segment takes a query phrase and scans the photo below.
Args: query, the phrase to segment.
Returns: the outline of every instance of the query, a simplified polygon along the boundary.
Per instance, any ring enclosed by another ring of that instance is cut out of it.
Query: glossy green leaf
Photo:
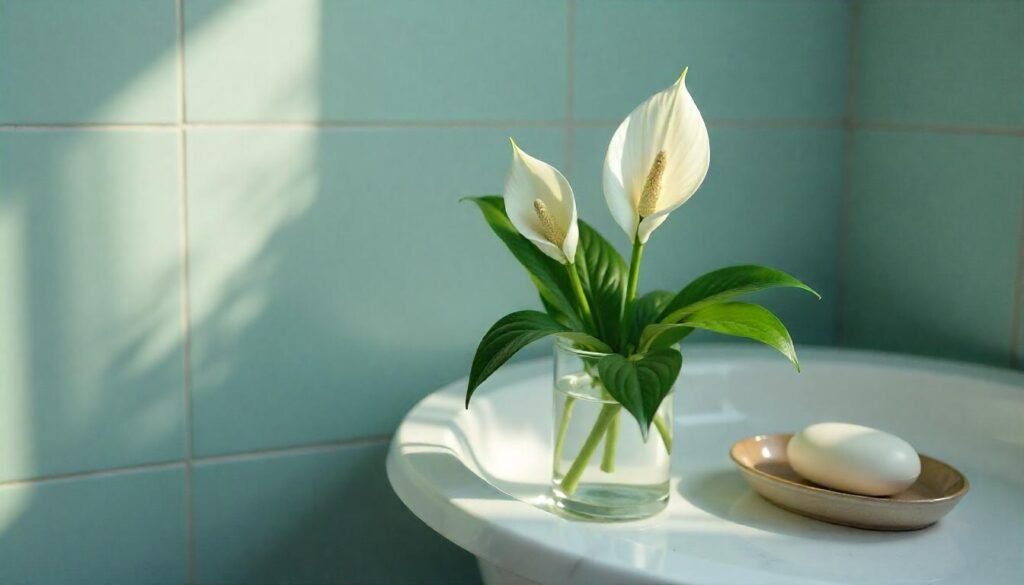
[[[498,196],[465,197],[475,203],[480,209],[490,227],[528,272],[532,281],[537,288],[547,309],[554,311],[553,317],[569,319],[574,328],[579,328],[582,322],[575,308],[574,295],[565,267],[557,261],[547,256],[517,231],[508,218],[502,197]]]
[[[638,354],[627,358],[617,354],[605,356],[598,363],[598,370],[601,380],[609,394],[634,416],[638,423],[644,440],[648,437],[650,426],[663,400],[667,396],[679,374],[682,362],[682,356],[678,351],[671,349],[658,349],[645,354]]]
[[[536,277],[530,275],[531,281],[537,289],[539,298],[543,307],[549,316],[561,324],[571,329],[581,327],[575,321],[575,317],[568,315],[547,300],[541,291],[544,286]]]
[[[678,325],[682,327],[702,329],[732,336],[742,337],[758,341],[776,349],[789,359],[799,372],[800,367],[793,342],[784,324],[770,311],[758,305],[738,302],[729,302],[703,306],[692,313],[684,315]],[[654,332],[646,337],[655,336]]]
[[[672,346],[678,343],[693,332],[693,328],[685,325],[654,323],[646,326],[641,335],[638,344],[639,352],[648,351],[652,349],[667,348]]]
[[[584,293],[588,300],[595,323],[597,336],[613,345],[618,345],[621,320],[622,304],[624,299],[628,270],[625,262],[616,249],[595,230],[585,222],[579,221],[579,244],[575,261]]]
[[[752,265],[743,265],[719,269],[700,276],[681,290],[662,311],[658,320],[667,323],[674,323],[679,321],[683,315],[693,312],[707,305],[730,300],[738,296],[771,288],[788,287],[802,289],[820,298],[819,294],[802,282],[784,272],[767,267]]]
[[[466,406],[468,407],[471,396],[480,384],[519,351],[531,343],[553,334],[564,332],[566,328],[546,314],[538,311],[520,311],[504,316],[486,332],[477,349],[472,364],[466,394]]]
[[[655,322],[663,310],[674,296],[670,291],[660,290],[655,290],[637,298],[627,307],[624,326],[628,334],[626,338],[626,344],[636,346],[645,327]]]

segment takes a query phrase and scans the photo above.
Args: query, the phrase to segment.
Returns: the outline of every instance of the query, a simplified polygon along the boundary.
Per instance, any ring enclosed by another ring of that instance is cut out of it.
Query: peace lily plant
[[[572,413],[573,397],[567,398],[556,428],[555,445],[556,484],[562,493],[571,497],[601,443],[605,445],[600,470],[614,473],[620,409],[626,409],[638,424],[644,444],[653,425],[667,454],[671,449],[671,421],[657,414],[679,375],[683,359],[678,344],[696,328],[751,339],[776,348],[800,370],[793,342],[783,323],[765,307],[734,300],[742,295],[776,287],[799,288],[818,296],[810,287],[778,269],[749,265],[727,267],[705,274],[675,293],[659,289],[638,296],[637,289],[644,248],[655,231],[700,188],[711,161],[706,125],[686,86],[686,71],[674,84],[643,102],[619,125],[610,142],[603,168],[603,191],[610,212],[631,243],[631,257],[628,265],[612,245],[578,216],[574,193],[568,181],[555,167],[528,154],[512,141],[512,161],[502,196],[473,197],[491,228],[528,272],[540,295],[544,311],[518,311],[501,318],[486,332],[473,358],[466,396],[466,407],[479,385],[524,346],[551,335],[581,353],[588,378],[605,399],[570,468],[562,475],[557,468]]]

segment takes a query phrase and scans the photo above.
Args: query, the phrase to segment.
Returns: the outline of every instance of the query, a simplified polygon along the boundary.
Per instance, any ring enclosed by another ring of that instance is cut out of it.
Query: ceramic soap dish
[[[921,454],[921,474],[917,481],[904,491],[889,497],[874,497],[845,493],[820,486],[802,478],[790,466],[787,454],[787,445],[793,434],[773,434],[756,436],[741,440],[732,446],[730,455],[754,490],[766,499],[782,508],[798,514],[827,522],[865,529],[892,531],[916,530],[932,525],[948,513],[969,490],[969,482],[959,471],[940,461]]]

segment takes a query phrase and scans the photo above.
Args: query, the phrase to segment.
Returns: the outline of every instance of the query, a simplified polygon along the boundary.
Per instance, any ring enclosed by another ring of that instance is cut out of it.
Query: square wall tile
[[[0,481],[175,459],[183,455],[184,373],[182,342],[180,201],[176,135],[171,132],[28,131],[0,133],[0,458]]]
[[[348,0],[261,0],[243,3],[224,0],[186,0],[188,118],[197,121],[333,120],[337,121],[560,120],[565,114],[568,7],[566,1],[534,0],[501,3],[470,0],[383,0],[375,2]]]
[[[181,467],[96,477],[0,487],[0,582],[7,584],[32,584],[177,585],[186,582],[185,479]]]
[[[645,249],[639,290],[677,290],[701,274],[727,265],[761,264],[785,270],[817,290],[824,298],[820,301],[798,290],[769,291],[750,298],[776,312],[789,328],[797,344],[831,344],[834,340],[838,246],[835,238],[841,177],[841,131],[837,129],[765,129],[711,128],[710,135],[712,153],[709,174],[699,191],[654,232]],[[577,130],[575,136],[573,178],[580,216],[594,225],[626,255],[629,238],[611,219],[601,188],[601,168],[612,128]],[[722,341],[724,337],[707,334],[693,339]]]
[[[910,123],[978,127],[1005,127],[1024,128],[1024,33],[1024,2],[1017,0],[867,0],[862,2],[859,28],[856,115],[864,121]]]
[[[1018,268],[1017,282],[1018,294],[1016,313],[1016,325],[1017,332],[1015,364],[1018,368],[1024,369],[1024,268]],[[1022,240],[1024,240],[1024,226],[1022,226]],[[1022,258],[1024,258],[1024,249],[1020,253]],[[1021,246],[1024,247],[1024,242]]]
[[[1023,137],[862,131],[856,133],[852,179],[843,331],[846,344],[858,347],[923,354],[1003,365],[1009,365],[1016,275],[1024,197],[1024,167],[1024,141]]]
[[[384,461],[387,445],[370,445],[312,453],[196,465],[193,474],[197,582],[201,584],[245,583],[277,584],[302,583],[386,583],[390,585],[433,583],[457,584],[480,583],[475,558],[431,530],[412,515],[396,497],[386,479]]]
[[[0,123],[155,123],[175,121],[177,116],[177,29],[174,1],[160,0],[0,0]]]
[[[514,310],[540,306],[527,275],[491,232],[473,203],[458,203],[461,196],[500,193],[511,157],[508,136],[539,157],[560,164],[564,144],[561,129],[249,130],[202,130],[188,133],[192,300],[194,428],[195,452],[206,455],[390,433],[413,403],[441,385],[466,375],[479,338],[497,318]]]
[[[782,0],[764,3],[738,0],[589,0],[577,3],[575,65],[574,118],[620,120],[648,96],[672,84],[688,65],[687,86],[706,118],[749,119],[834,119],[844,115],[848,19],[848,3],[837,0]]]

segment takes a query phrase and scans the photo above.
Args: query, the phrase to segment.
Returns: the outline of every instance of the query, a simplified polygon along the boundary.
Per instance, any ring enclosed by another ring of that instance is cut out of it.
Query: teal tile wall
[[[1024,51],[1024,3],[1017,0],[867,0],[862,2],[860,13],[856,82],[857,115],[864,121],[922,124],[956,127],[1013,128],[1024,131],[1024,68],[1020,64]]]
[[[0,132],[0,323],[0,481],[36,477],[178,459],[184,455],[184,386],[181,293],[180,189],[175,134],[161,131],[110,132],[61,130]]]
[[[384,473],[385,444],[378,444],[337,450],[197,466],[194,471],[196,525],[195,529],[197,584],[245,583],[279,584],[292,583],[379,583],[393,585],[431,583],[460,584],[479,583],[474,557],[439,537],[407,511],[391,490]]]
[[[1021,364],[1021,249],[1024,214],[1024,69],[1020,64],[1024,48],[1024,3],[1013,1],[966,1],[866,0],[858,3],[853,78],[848,190],[844,195],[844,283],[840,327],[843,345],[932,355],[1004,366]]]
[[[338,121],[561,120],[565,115],[567,1],[531,0],[512,2],[481,2],[474,0],[382,0],[374,2],[341,0],[265,1],[242,3],[225,0],[200,0],[187,2],[188,114],[193,121],[334,120]]]
[[[571,175],[582,213],[624,249],[626,240],[606,213],[599,171],[609,136],[623,115],[690,65],[689,86],[709,121],[714,157],[705,187],[654,234],[642,286],[671,288],[721,263],[761,262],[791,271],[823,292],[824,301],[786,292],[763,297],[790,325],[798,343],[875,347],[1007,365],[1022,353],[1021,220],[1024,213],[1020,49],[1020,2],[540,0],[530,2],[295,0],[0,0],[0,581],[128,583],[470,583],[478,580],[473,561],[412,518],[391,494],[382,469],[388,435],[408,408],[428,391],[464,374],[479,335],[503,312],[537,305],[531,286],[462,195],[500,192],[509,158],[507,135]],[[397,542],[401,562],[378,555]],[[935,275],[959,285],[932,288]]]
[[[186,582],[185,475],[180,465],[170,468],[0,487],[0,582],[7,584],[121,584],[176,585]]]
[[[528,279],[491,233],[472,203],[459,203],[460,196],[500,192],[510,154],[508,135],[515,135],[521,146],[559,165],[564,146],[561,129],[440,128],[434,129],[203,131],[189,133],[190,220],[195,450],[202,455],[225,453],[389,433],[424,392],[464,375],[479,336],[503,313],[539,304]],[[457,317],[442,307],[460,307]]]
[[[580,119],[621,119],[652,92],[672,84],[685,66],[689,66],[688,86],[706,117],[714,119],[832,119],[842,117],[845,111],[846,48],[849,13],[847,2],[836,0],[782,0],[770,2],[751,2],[747,0],[589,0],[576,3],[574,115]]]
[[[174,122],[177,110],[176,43],[175,7],[173,2],[162,0],[0,0],[0,95],[0,123],[105,123]]]
[[[851,196],[855,204],[851,207],[844,312],[846,342],[854,346],[940,356],[1007,366],[1012,342],[1019,233],[1024,205],[1024,137],[868,131],[855,133]]]

